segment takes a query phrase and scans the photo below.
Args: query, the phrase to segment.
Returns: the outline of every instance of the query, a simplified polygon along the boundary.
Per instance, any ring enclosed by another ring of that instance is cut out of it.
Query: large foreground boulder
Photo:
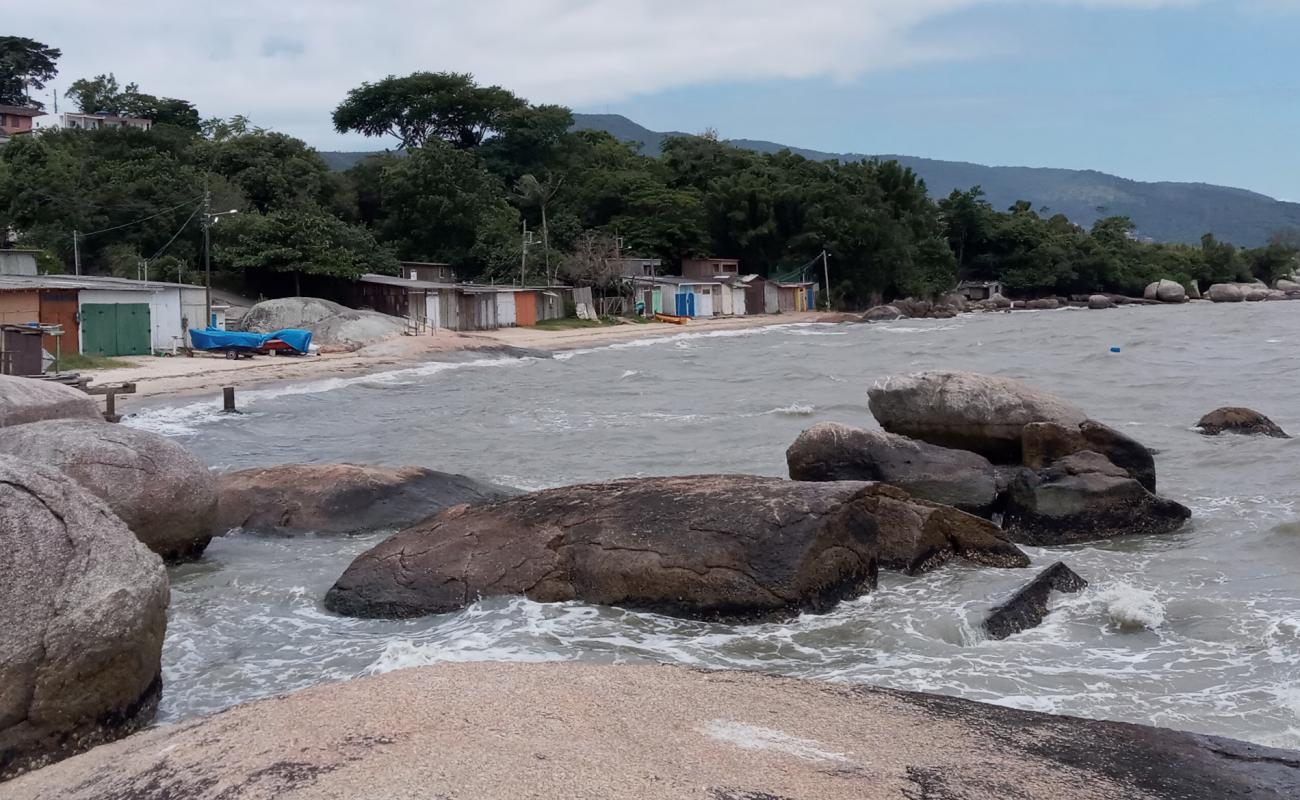
[[[1069,402],[1012,379],[965,372],[935,371],[880,379],[869,391],[870,410],[886,431],[946,447],[973,451],[996,462],[1012,463],[1021,461],[1023,426],[1037,422],[1052,422],[1065,427],[1078,427],[1088,419],[1084,412]]]
[[[320,464],[312,465],[287,465],[243,470],[222,474],[218,479],[219,500],[216,533],[238,528],[265,533],[288,535],[304,533],[350,533],[393,528],[403,528],[451,506],[482,503],[511,496],[518,492],[460,475],[445,473],[419,467],[382,467],[345,464]]]
[[[1224,407],[1208,413],[1199,420],[1196,426],[1203,435],[1216,436],[1224,432],[1248,435],[1262,435],[1277,438],[1291,438],[1279,426],[1266,416],[1252,409],[1237,407]]]
[[[825,609],[875,588],[877,527],[859,502],[853,502],[867,485],[859,483],[799,483],[749,476],[702,476],[698,477],[633,479],[552,489],[483,506],[451,508],[405,530],[358,557],[329,591],[324,604],[334,612],[363,617],[408,617],[459,610],[482,596],[522,595],[539,602],[582,601],[705,619],[757,619]]]
[[[20,779],[4,788],[16,800],[102,800],[106,798],[274,798],[278,800],[594,798],[629,800],[965,800],[1050,798],[1060,800],[1291,800],[1300,794],[1300,754],[1233,740],[1129,724],[1043,714],[936,695],[740,672],[692,670],[677,666],[471,663],[422,667],[322,686],[244,705],[203,719],[152,730]]]
[[[53,419],[83,419],[104,421],[94,398],[82,391],[54,382],[29,378],[0,375],[0,428]]]
[[[56,470],[0,454],[0,780],[128,734],[152,719],[160,689],[160,665],[168,599],[168,579],[161,560],[146,548],[103,502]]]
[[[260,302],[251,308],[240,322],[244,330],[263,333],[268,333],[287,328],[301,328],[312,332],[314,341],[324,350],[352,350],[403,334],[406,326],[403,320],[373,311],[352,309],[330,301],[317,298],[290,297]]]
[[[1037,472],[1025,469],[1011,485],[1006,497],[1003,526],[1008,538],[1015,542],[1045,546],[1069,544],[1135,534],[1164,534],[1179,530],[1190,517],[1190,510],[1176,502],[1154,495],[1124,470],[1097,453],[1085,451],[1068,456]]]
[[[994,503],[996,492],[993,465],[981,456],[967,451],[944,448],[885,432],[853,428],[835,423],[821,423],[803,432],[786,452],[790,477],[797,481],[879,481],[900,487],[916,498],[949,505],[977,514],[986,513]]]
[[[0,429],[0,451],[28,461],[52,465],[106,502],[112,511],[152,550],[170,562],[198,557],[209,543],[217,509],[216,481],[204,462],[179,444],[156,434],[98,421],[80,420],[53,420]]]

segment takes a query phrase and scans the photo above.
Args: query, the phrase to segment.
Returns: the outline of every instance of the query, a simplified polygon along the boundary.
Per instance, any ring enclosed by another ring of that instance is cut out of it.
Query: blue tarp
[[[311,340],[311,331],[297,329],[286,329],[267,334],[229,331],[210,327],[205,329],[193,329],[189,331],[191,342],[196,349],[222,351],[228,350],[243,351],[257,351],[266,349],[268,341],[280,340],[297,352],[307,353]]]

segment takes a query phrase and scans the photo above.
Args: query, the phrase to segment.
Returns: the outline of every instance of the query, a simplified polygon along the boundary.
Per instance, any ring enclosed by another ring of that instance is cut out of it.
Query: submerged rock
[[[1202,417],[1196,426],[1203,435],[1216,436],[1224,432],[1249,435],[1260,435],[1278,438],[1291,438],[1282,429],[1266,416],[1252,409],[1237,407],[1222,407]]]
[[[433,513],[455,505],[481,503],[509,497],[518,492],[463,476],[417,467],[381,467],[346,464],[319,464],[311,465],[288,465],[244,470],[223,474],[217,480],[219,497],[216,533],[239,528],[265,533],[289,535],[299,533],[352,533],[411,525]]]
[[[1057,562],[1041,572],[1031,581],[1020,589],[1010,598],[993,609],[983,623],[983,629],[991,639],[1004,639],[1016,633],[1036,627],[1041,623],[1048,613],[1047,602],[1052,592],[1076,593],[1087,587],[1088,583],[1062,562]]]
[[[204,462],[176,442],[159,435],[97,420],[53,420],[0,429],[0,451],[32,462],[52,465],[104,501],[144,544],[167,560],[176,561],[199,557],[210,540],[217,509],[216,481]]]
[[[1067,544],[1135,534],[1163,534],[1178,530],[1190,517],[1190,510],[1175,502],[1152,494],[1124,470],[1097,453],[1086,451],[1068,456],[1039,472],[1024,471],[1008,490],[1005,505],[1003,527],[1009,539],[1016,542],[1047,546]]]
[[[473,508],[464,506],[448,509],[396,535],[358,557],[328,592],[324,603],[332,611],[359,617],[411,617],[459,610],[480,597],[520,594],[539,602],[581,601],[704,619],[742,620],[785,616],[804,611],[824,611],[839,601],[870,591],[876,584],[878,526],[857,497],[870,485],[859,483],[800,483],[750,476],[700,476],[694,477],[633,479],[552,489]]]
[[[0,626],[0,780],[128,734],[152,720],[160,689],[161,651],[166,625],[169,581],[162,563],[98,498],[56,470],[0,454]]]
[[[1060,302],[1055,298],[1041,298],[1028,301],[1025,308],[1032,310],[1057,310],[1060,306]]]
[[[995,462],[1012,463],[1021,461],[1023,428],[1032,422],[1051,422],[1067,427],[1079,427],[1088,419],[1085,413],[1071,403],[1012,379],[965,372],[935,371],[903,376],[892,376],[878,380],[869,392],[869,408],[886,431],[946,447],[973,451]]]
[[[97,402],[89,395],[74,388],[50,381],[29,378],[0,375],[0,428],[53,419],[82,419],[103,421]]]
[[[824,683],[749,672],[692,670],[678,666],[484,663],[409,668],[248,703],[208,717],[143,733],[23,778],[6,787],[14,797],[71,800],[249,797],[303,800],[358,798],[474,798],[485,800],[531,797],[732,800],[863,800],[1015,798],[1082,800],[1292,799],[1300,795],[1300,753],[1179,731],[1025,711],[955,698],[864,686]]]
[[[786,452],[790,477],[797,481],[879,481],[900,487],[916,498],[949,505],[977,514],[986,513],[992,506],[996,496],[993,466],[981,456],[967,451],[944,448],[885,432],[853,428],[835,423],[821,423],[803,432]]]

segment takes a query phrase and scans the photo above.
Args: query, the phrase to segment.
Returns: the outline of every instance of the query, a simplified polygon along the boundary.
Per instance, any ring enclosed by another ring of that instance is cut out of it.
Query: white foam
[[[772,409],[765,413],[775,415],[799,417],[813,416],[816,412],[816,407],[810,404],[793,403],[787,406]]]
[[[1111,624],[1122,630],[1155,630],[1165,622],[1165,608],[1153,592],[1135,587],[1128,584],[1116,584],[1105,591],[1100,598],[1105,605]]]
[[[444,372],[471,367],[499,367],[520,365],[536,361],[532,358],[495,358],[458,362],[429,362],[419,366],[384,372],[323,379],[300,383],[293,383],[241,392],[238,396],[238,406],[244,411],[260,402],[285,397],[319,394],[358,385],[400,385]],[[124,419],[123,425],[170,436],[194,435],[201,425],[237,418],[222,412],[215,397],[176,406],[165,406],[145,409]]]

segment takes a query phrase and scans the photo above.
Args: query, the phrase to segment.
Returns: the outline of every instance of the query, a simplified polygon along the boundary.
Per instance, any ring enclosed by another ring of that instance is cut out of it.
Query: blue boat
[[[299,355],[308,353],[312,335],[310,331],[298,329],[285,329],[266,334],[247,332],[226,331],[218,328],[209,327],[204,329],[193,329],[189,331],[190,339],[194,348],[202,351],[223,352],[236,357],[241,354],[263,353],[273,351]]]

